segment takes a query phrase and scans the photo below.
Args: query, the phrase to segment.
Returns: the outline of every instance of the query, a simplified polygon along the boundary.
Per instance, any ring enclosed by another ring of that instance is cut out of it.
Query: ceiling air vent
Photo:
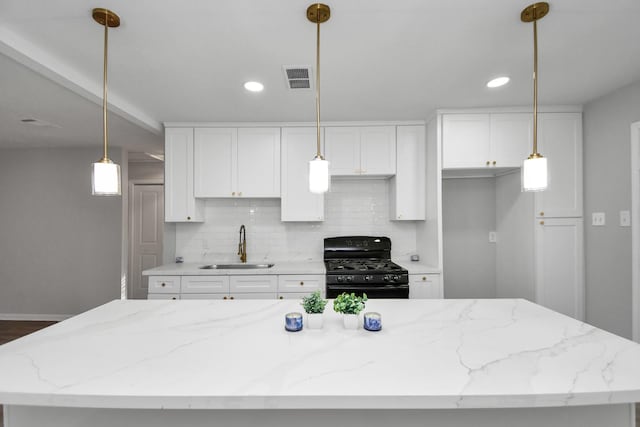
[[[311,67],[307,66],[283,66],[287,87],[291,90],[308,90],[312,88],[312,72]]]

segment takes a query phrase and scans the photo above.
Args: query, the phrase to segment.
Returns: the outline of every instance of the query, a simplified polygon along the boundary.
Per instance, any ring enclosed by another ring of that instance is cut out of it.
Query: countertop
[[[162,265],[142,272],[143,276],[166,275],[234,275],[238,274],[247,275],[283,275],[306,274],[325,274],[325,267],[323,261],[300,261],[296,262],[288,261],[265,261],[259,263],[274,263],[274,266],[270,268],[252,269],[200,269],[201,266],[209,264],[215,264],[215,262],[205,263],[175,263]],[[415,262],[392,260],[408,270],[409,274],[438,274],[441,272],[437,268]]]
[[[284,331],[284,313],[301,310],[299,302],[290,300],[192,301],[167,301],[117,300],[0,347],[0,403],[15,405],[120,408],[210,409],[387,408],[497,408],[567,406],[640,402],[640,345],[524,300],[494,300],[369,300],[365,311],[379,311],[382,316],[382,331],[344,330],[340,318],[328,304],[323,330]]]

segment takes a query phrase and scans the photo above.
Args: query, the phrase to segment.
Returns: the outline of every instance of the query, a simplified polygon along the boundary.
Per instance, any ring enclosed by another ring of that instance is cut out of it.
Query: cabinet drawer
[[[179,294],[180,292],[181,276],[149,276],[148,289],[149,294],[164,293],[168,293]]]
[[[176,300],[181,299],[179,294],[173,294],[161,293],[159,294],[148,294],[147,300]]]
[[[293,292],[307,294],[317,290],[324,290],[325,286],[325,275],[281,275],[278,279],[278,292],[281,293]]]
[[[273,293],[273,299],[277,291],[277,276],[273,275],[254,276],[252,275],[240,275],[236,276],[231,276],[229,282],[229,293]]]
[[[276,292],[252,292],[250,293],[239,293],[231,294],[228,298],[232,300],[237,299],[237,300],[246,299],[276,299]]]
[[[409,275],[410,289],[410,299],[438,299],[443,298],[441,286],[440,275],[438,274],[413,274]]]
[[[285,300],[292,300],[290,299],[298,300],[302,300],[302,298],[309,296],[310,292],[279,292],[278,295],[278,299]],[[321,289],[321,297],[323,298],[325,297],[325,293],[324,289]]]
[[[229,298],[227,293],[205,293],[201,294],[195,293],[183,293],[180,298],[182,300],[221,300]]]
[[[229,276],[182,276],[182,294],[191,294],[222,293],[227,294],[229,291]]]

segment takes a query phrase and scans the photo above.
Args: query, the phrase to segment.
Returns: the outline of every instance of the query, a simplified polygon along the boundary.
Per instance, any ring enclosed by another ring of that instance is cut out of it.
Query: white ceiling
[[[135,151],[162,151],[161,123],[168,121],[315,121],[313,91],[290,92],[285,85],[283,65],[315,65],[315,27],[304,16],[309,0],[282,0],[186,1],[152,0],[87,2],[83,0],[1,0],[0,5],[0,147],[37,146],[101,145],[102,28],[91,19],[92,7],[108,7],[121,16],[122,26],[110,31],[109,99],[111,104],[110,143]],[[344,0],[328,1],[333,17],[321,27],[322,120],[402,120],[425,119],[436,108],[530,105],[532,97],[532,25],[520,22],[520,12],[530,1],[498,0],[483,2],[475,0]],[[542,104],[581,104],[640,79],[640,0],[558,0],[550,2],[550,14],[539,22],[540,100]],[[489,90],[484,85],[491,77],[507,74],[513,80],[504,88]],[[245,92],[241,84],[250,78],[263,82],[266,90],[258,95]],[[57,126],[27,127],[20,119],[33,117]]]

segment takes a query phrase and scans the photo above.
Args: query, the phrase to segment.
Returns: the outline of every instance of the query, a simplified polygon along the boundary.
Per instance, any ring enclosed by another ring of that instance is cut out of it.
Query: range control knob
[[[342,282],[344,281],[344,277],[342,276],[337,276],[337,280],[338,282]]]
[[[364,278],[365,281],[369,281],[373,280],[373,276],[371,275],[365,275]]]
[[[346,278],[347,282],[352,282],[353,280],[353,276],[347,276]]]
[[[385,275],[383,278],[383,279],[385,282],[389,282],[391,279],[389,275]]]

